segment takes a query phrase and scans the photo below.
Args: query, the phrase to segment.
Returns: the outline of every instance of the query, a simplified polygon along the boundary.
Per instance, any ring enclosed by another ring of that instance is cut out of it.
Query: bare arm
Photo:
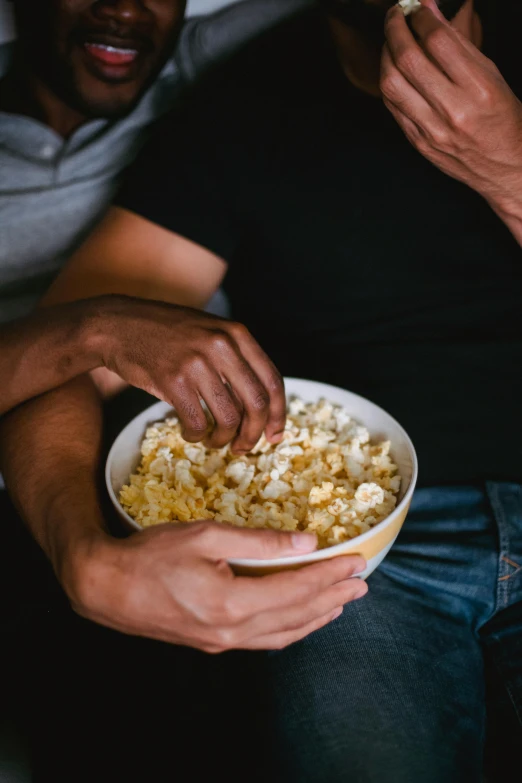
[[[412,16],[416,38],[406,24],[402,11],[395,6],[388,14],[386,26],[387,44],[384,49],[381,73],[381,89],[385,103],[413,146],[440,170],[470,187],[484,198],[522,246],[522,103],[509,86],[495,65],[466,37],[445,19],[434,0],[422,0],[424,6]]]
[[[255,579],[236,579],[223,562],[228,556],[266,558],[313,550],[316,544],[312,538],[265,531],[232,530],[210,524],[160,527],[118,542],[106,533],[98,496],[97,478],[102,430],[102,397],[89,377],[83,376],[18,408],[0,422],[0,455],[7,486],[26,523],[50,559],[60,581],[76,610],[87,617],[127,633],[144,635],[213,652],[233,648],[275,648],[285,646],[332,620],[342,609],[343,604],[367,592],[364,584],[349,578],[365,566],[359,558],[342,558],[291,574]],[[192,245],[188,260],[176,253],[190,244],[128,213],[116,209],[88,243],[89,251],[82,250],[52,291],[54,301],[104,293],[140,294],[191,305],[203,304],[220,281],[224,264],[203,249]]]
[[[57,307],[8,324],[0,328],[0,375],[4,380],[0,393],[0,415],[29,399],[52,389],[79,375],[97,367],[101,362],[92,321],[90,304],[73,305]]]
[[[302,554],[315,548],[313,536],[229,529],[208,523],[186,526],[161,526],[119,542],[106,533],[97,490],[97,469],[101,447],[101,408],[99,395],[89,379],[84,376],[19,408],[2,421],[0,430],[4,474],[18,508],[51,561],[57,577],[77,613],[127,634],[141,635],[216,653],[232,648],[277,649],[295,642],[339,616],[345,603],[361,597],[368,591],[365,584],[351,577],[364,569],[365,563],[360,557],[346,557],[324,562],[295,573],[256,578],[235,578],[223,562],[227,557],[250,557],[264,559]]]

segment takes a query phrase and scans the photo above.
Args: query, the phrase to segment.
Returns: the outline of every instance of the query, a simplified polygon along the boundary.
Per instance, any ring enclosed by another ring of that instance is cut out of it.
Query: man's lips
[[[126,66],[132,64],[138,57],[140,53],[137,49],[92,42],[85,42],[83,46],[86,51],[96,60],[103,64],[110,66]]]

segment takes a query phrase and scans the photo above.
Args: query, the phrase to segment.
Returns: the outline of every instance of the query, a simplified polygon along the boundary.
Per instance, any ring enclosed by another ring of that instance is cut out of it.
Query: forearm
[[[9,491],[15,504],[33,535],[49,558],[60,580],[66,581],[67,562],[78,548],[92,539],[105,536],[97,488],[97,475],[102,443],[102,404],[99,394],[89,377],[83,376],[62,387],[21,406],[0,420],[0,465]]]
[[[0,329],[0,375],[4,380],[0,393],[0,415],[35,396],[52,389],[102,364],[102,344],[103,336],[101,326],[102,312],[106,301],[99,299],[55,307],[40,311],[28,317],[6,325]]]

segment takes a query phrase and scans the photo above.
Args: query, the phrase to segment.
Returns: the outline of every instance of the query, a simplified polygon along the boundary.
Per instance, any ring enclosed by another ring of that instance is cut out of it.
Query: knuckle
[[[242,339],[250,337],[250,333],[247,327],[243,324],[239,322],[230,322],[228,326],[229,330],[234,336],[237,339]]]
[[[450,135],[446,129],[441,127],[430,129],[430,138],[432,145],[437,149],[441,151],[449,149],[450,145]],[[426,140],[424,138],[421,142],[421,144],[426,144]]]
[[[223,424],[226,429],[236,431],[241,423],[241,417],[237,410],[232,408],[228,408],[223,415]]]
[[[488,85],[479,85],[477,89],[476,98],[478,102],[483,109],[493,109],[495,106],[495,99],[494,90]]]
[[[227,624],[235,625],[241,622],[243,618],[243,612],[240,604],[236,596],[229,595],[224,598],[222,605],[223,612],[227,622]]]
[[[228,334],[224,330],[215,330],[211,337],[211,345],[213,350],[219,352],[229,351],[231,344],[231,339]]]
[[[263,391],[259,391],[254,397],[252,404],[253,407],[256,412],[265,412],[268,408],[270,403],[270,399],[268,394]]]
[[[278,371],[274,370],[270,374],[267,380],[267,389],[270,394],[284,394],[284,383],[283,379],[281,375]]]
[[[186,441],[196,443],[202,441],[205,437],[207,432],[207,428],[200,425],[191,425],[191,426],[183,430],[183,436]]]
[[[451,42],[451,40],[446,30],[442,27],[438,27],[428,32],[424,37],[424,42],[427,49],[439,51],[446,48]]]
[[[462,131],[467,129],[469,122],[469,114],[465,108],[460,107],[452,111],[450,115],[450,119],[452,126],[458,130]]]
[[[236,633],[234,629],[228,628],[221,628],[216,631],[215,637],[218,645],[221,650],[226,651],[233,649],[236,644],[237,637]]]
[[[394,74],[389,73],[382,76],[380,85],[381,91],[384,97],[394,102],[396,98],[400,95],[400,83]]]
[[[192,431],[198,433],[205,433],[207,428],[207,423],[204,415],[193,403],[188,402],[184,403],[177,403],[176,408],[178,415],[184,420],[185,426],[189,426]]]
[[[402,72],[414,72],[417,70],[418,62],[418,57],[416,52],[409,48],[405,48],[397,54],[396,62],[398,69]]]
[[[205,359],[203,355],[199,353],[194,353],[183,362],[182,369],[183,373],[187,376],[199,375],[206,370],[206,363]]]

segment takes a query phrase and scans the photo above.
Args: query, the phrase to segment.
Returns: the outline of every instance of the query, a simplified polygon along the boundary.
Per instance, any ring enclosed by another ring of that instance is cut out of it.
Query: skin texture
[[[0,392],[0,414],[83,373],[99,367],[110,368],[126,381],[173,405],[178,413],[186,440],[196,442],[208,435],[208,445],[219,448],[233,440],[233,448],[240,453],[251,450],[264,431],[272,442],[279,441],[285,424],[285,399],[283,382],[275,367],[243,326],[195,310],[162,303],[114,296],[97,298],[51,308],[0,328],[0,375],[8,380]],[[200,401],[205,402],[216,424],[211,429]]]
[[[44,0],[13,0],[18,33],[18,41],[14,66],[0,85],[0,105],[4,110],[35,117],[66,137],[89,118],[98,117],[118,118],[129,112],[146,89],[156,77],[170,54],[182,23],[186,0]],[[85,44],[93,42],[137,50],[138,56],[134,62],[116,67],[104,64],[85,49]]]
[[[477,35],[476,27],[471,27],[469,37],[452,27],[438,10],[433,0],[423,0],[425,6],[412,16],[412,27],[419,38],[416,42],[401,12],[394,8],[389,12],[386,22],[386,45],[383,53],[380,88],[386,104],[412,144],[421,154],[446,174],[461,181],[482,195],[508,226],[522,246],[522,104],[511,90],[493,62],[484,56],[469,38]]]
[[[340,615],[344,603],[364,595],[367,585],[351,577],[366,566],[359,557],[314,566],[286,578],[236,579],[226,564],[226,556],[268,558],[314,551],[315,537],[270,532],[234,531],[207,522],[188,529],[169,527],[120,541],[107,535],[99,501],[97,481],[102,439],[102,399],[99,388],[86,374],[45,395],[40,392],[100,362],[180,406],[188,438],[200,438],[204,432],[200,396],[206,400],[218,423],[210,439],[217,446],[237,435],[235,446],[244,450],[254,443],[263,419],[276,440],[281,429],[284,405],[282,382],[277,372],[244,328],[196,313],[147,302],[133,303],[132,313],[120,298],[111,312],[98,313],[94,325],[77,304],[72,314],[53,310],[7,328],[5,368],[12,379],[2,406],[19,406],[0,420],[0,456],[4,477],[17,507],[49,559],[73,607],[79,614],[129,634],[143,635],[216,653],[231,648],[279,648],[296,641]],[[19,37],[14,67],[0,85],[0,108],[40,120],[66,138],[90,117],[118,118],[130,110],[164,64],[181,24],[185,2],[180,0],[17,0],[15,5]],[[126,285],[118,286],[119,277],[109,271],[105,287],[107,293],[130,293],[200,307],[206,293],[183,297],[190,273],[165,292],[147,283],[148,271],[135,265]],[[140,55],[129,68],[107,67],[84,51],[86,42],[136,49]],[[75,294],[50,294],[47,303],[86,298],[88,286]],[[154,256],[155,241],[140,253],[141,262]],[[54,352],[56,365],[42,368],[49,351]],[[41,394],[28,403],[20,404],[30,393]],[[171,349],[160,357],[157,345]],[[223,275],[220,263],[212,280]],[[115,375],[103,369],[105,381]],[[208,264],[211,253],[200,257]]]
[[[225,646],[284,645],[289,637],[288,617],[279,627],[276,621],[270,629],[254,628],[246,642],[243,632],[260,608],[251,596],[242,632],[236,637],[226,636],[231,617],[210,613],[211,639],[200,635],[201,627],[179,609],[185,598],[174,574],[167,591],[151,576],[150,554],[163,530],[133,537],[127,542],[117,542],[106,535],[95,482],[101,438],[101,402],[96,386],[89,378],[83,377],[22,407],[3,420],[0,439],[5,478],[19,509],[52,562],[59,579],[78,612],[97,621],[130,632],[178,641],[205,649],[221,649]],[[207,250],[123,210],[115,209],[71,262],[49,296],[51,302],[64,301],[90,295],[114,293],[138,295],[201,308],[221,282],[226,264]],[[195,561],[214,562],[214,567],[200,571],[206,587],[202,597],[216,593],[220,598],[220,611],[226,613],[221,570],[226,556],[255,556],[251,537],[239,529],[240,545],[232,547],[229,538],[223,551],[214,538],[210,554],[203,534]],[[358,64],[347,57],[346,40],[356,41],[359,56],[358,71],[364,78],[361,90],[372,84],[374,73],[367,64],[375,57],[378,96],[381,50],[376,53],[354,30],[332,27],[346,74]],[[484,75],[484,69],[466,48],[477,29],[471,1],[466,4],[454,22],[469,42],[461,42],[457,59],[475,74]],[[169,528],[161,548],[167,563],[177,563],[174,571],[195,560],[192,537],[178,537],[179,529]],[[393,68],[386,73],[405,78],[396,61],[403,33],[388,25],[386,30]],[[313,619],[300,617],[301,627],[294,633],[304,636],[311,628],[310,622],[326,622],[324,614]],[[265,530],[256,537],[254,550],[267,554]],[[407,79],[395,101],[403,105],[404,90],[412,85],[420,96],[419,87]],[[416,45],[425,59],[426,34],[421,32],[421,39]],[[492,179],[509,183],[501,165]],[[136,593],[131,601],[121,603],[131,584]],[[261,598],[266,577],[256,582]],[[147,615],[155,617],[158,612],[164,619],[155,619],[151,628]],[[337,575],[330,585],[345,581]],[[471,138],[477,149],[483,140]],[[471,156],[468,168],[478,165]],[[297,598],[292,611],[299,612]],[[237,584],[228,572],[226,579]],[[481,173],[476,182],[486,180]],[[517,198],[504,199],[514,204]],[[401,56],[401,68],[407,65]]]

